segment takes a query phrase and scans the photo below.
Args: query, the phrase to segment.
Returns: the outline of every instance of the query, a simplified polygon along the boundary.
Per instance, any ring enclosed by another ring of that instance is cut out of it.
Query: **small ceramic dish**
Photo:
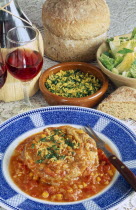
[[[92,107],[98,104],[101,99],[108,88],[108,81],[105,75],[96,67],[90,64],[82,62],[69,62],[65,63],[62,63],[54,66],[44,71],[40,77],[39,81],[39,85],[41,92],[42,92],[45,99],[49,105],[73,105],[87,107]],[[102,84],[100,89],[98,91],[91,95],[85,97],[77,98],[63,97],[55,94],[51,92],[45,87],[45,83],[47,79],[49,76],[58,72],[61,70],[65,71],[70,70],[77,70],[75,69],[80,69],[82,72],[91,74],[93,75],[100,80]]]
[[[100,67],[100,68],[103,72],[103,73],[107,75],[108,78],[109,76],[109,78],[115,85],[115,86],[119,87],[122,86],[126,86],[134,88],[136,88],[136,80],[135,78],[131,78],[125,77],[121,75],[116,75],[118,74],[113,73],[105,67],[103,65],[99,59],[102,53],[103,53],[109,50],[109,47],[107,43],[105,42],[101,45],[100,46],[97,51],[97,61]],[[126,36],[128,36],[128,34],[126,35],[121,35],[125,37]]]

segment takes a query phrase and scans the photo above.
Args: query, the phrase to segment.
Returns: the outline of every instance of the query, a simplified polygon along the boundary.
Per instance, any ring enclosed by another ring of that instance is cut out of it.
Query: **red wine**
[[[42,67],[43,63],[43,59],[40,53],[36,51],[34,51],[27,49],[16,49],[16,50],[8,54],[6,60],[6,65],[8,69],[12,76],[22,81],[27,81],[31,80],[38,74]]]
[[[7,74],[6,66],[1,63],[0,64],[0,88],[2,88],[6,80]]]

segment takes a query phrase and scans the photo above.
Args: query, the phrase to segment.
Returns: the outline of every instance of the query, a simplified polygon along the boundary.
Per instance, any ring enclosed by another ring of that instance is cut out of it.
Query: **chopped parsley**
[[[40,141],[43,142],[47,141],[47,138],[45,137],[43,138],[41,138]]]
[[[77,149],[80,145],[79,143],[74,140],[74,142],[68,134],[68,137],[64,130],[58,129],[54,128],[56,129],[51,130],[50,135],[45,136],[44,138],[41,138],[38,140],[40,147],[41,145],[40,150],[38,145],[38,149],[39,149],[37,153],[38,160],[34,161],[37,163],[42,163],[46,161],[47,160],[53,159],[53,161],[60,160],[66,159],[64,158],[70,155],[69,154],[73,155],[75,154],[75,150],[74,152],[73,149]],[[61,152],[64,150],[62,150],[63,146],[61,145],[65,145],[64,148],[65,148],[65,152]],[[72,152],[68,153],[66,152],[70,150]],[[67,146],[71,147],[69,148],[67,151]],[[32,145],[35,146],[35,144]]]
[[[55,129],[53,130],[55,135],[61,134],[62,132],[62,130],[60,129]]]
[[[35,144],[32,144],[31,147],[33,150],[35,148]]]
[[[41,151],[38,151],[38,156],[41,156]]]
[[[41,163],[45,160],[41,159],[40,160],[36,160],[36,163]]]
[[[53,154],[55,153],[47,153],[49,154],[45,155],[44,159],[50,159],[55,157],[55,158],[57,157]]]
[[[67,138],[65,141],[66,144],[71,147],[74,148],[75,143],[71,143],[73,142],[71,140]]]
[[[65,159],[66,156],[64,154],[63,156],[59,156],[59,159]]]
[[[57,142],[54,140],[54,135],[50,135],[52,136],[48,136],[40,139],[41,142],[49,142],[51,141],[55,143]]]

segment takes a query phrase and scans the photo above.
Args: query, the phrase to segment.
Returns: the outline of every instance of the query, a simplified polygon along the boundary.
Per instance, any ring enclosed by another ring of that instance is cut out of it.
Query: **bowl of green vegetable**
[[[39,82],[39,86],[42,93],[46,101],[49,105],[71,105],[87,107],[92,107],[98,104],[103,97],[104,94],[108,88],[108,81],[106,77],[101,70],[94,66],[88,63],[80,62],[66,62],[68,63],[64,63],[58,64],[44,71],[40,77]]]
[[[99,65],[101,69],[117,87],[125,85],[134,88],[136,88],[136,27],[132,32],[132,33],[124,35],[114,37],[109,39],[100,46],[97,52],[97,60]]]

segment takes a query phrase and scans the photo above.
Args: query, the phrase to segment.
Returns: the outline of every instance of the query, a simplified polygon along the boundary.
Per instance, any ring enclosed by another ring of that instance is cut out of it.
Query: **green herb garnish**
[[[50,141],[54,141],[54,136],[51,136],[49,137]]]
[[[43,137],[45,138],[41,138],[40,141],[42,142],[46,142],[47,138],[48,137]]]
[[[33,150],[35,146],[35,144],[32,144],[31,147]]]
[[[39,160],[37,160],[36,163],[41,163],[45,160],[41,159]]]
[[[48,153],[44,158],[46,159],[50,159],[54,157],[54,154],[52,154]]]
[[[57,135],[58,135],[62,133],[62,130],[60,129],[55,129],[53,130],[56,136]]]
[[[45,83],[45,85],[49,91],[56,94],[57,95],[65,97],[74,98],[84,97],[90,95],[88,89],[92,90],[91,94],[95,93],[95,92],[101,88],[101,83],[99,79],[98,79],[93,75],[92,74],[83,72],[82,70],[77,69],[75,70],[71,70],[63,71],[61,70],[55,74],[51,75],[47,80]],[[92,87],[92,83],[93,83],[96,88],[94,88]],[[47,84],[48,84],[50,85],[49,89]],[[58,133],[57,133],[55,134],[60,134]],[[55,82],[56,81],[58,82]]]
[[[71,147],[74,148],[74,144],[75,146],[74,142],[73,144],[71,140],[67,138],[65,141],[65,145],[66,144]]]
[[[63,156],[59,156],[59,159],[65,159],[66,156],[64,154]]]
[[[41,156],[41,151],[38,151],[38,156]]]

